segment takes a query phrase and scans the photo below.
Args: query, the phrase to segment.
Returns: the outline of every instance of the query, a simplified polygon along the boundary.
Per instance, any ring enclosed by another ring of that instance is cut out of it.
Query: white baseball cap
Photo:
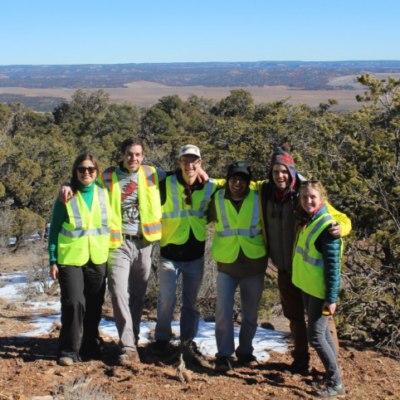
[[[201,158],[199,147],[189,144],[182,147],[181,148],[179,154],[179,159],[181,156],[188,155],[194,155],[200,158]]]

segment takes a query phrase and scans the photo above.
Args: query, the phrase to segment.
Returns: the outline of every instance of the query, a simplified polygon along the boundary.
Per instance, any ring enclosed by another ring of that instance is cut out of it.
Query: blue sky
[[[383,0],[379,2],[368,0],[327,1],[315,0],[212,0],[195,1],[185,0],[149,0],[145,1],[127,0],[100,1],[84,0],[55,1],[43,0],[2,0],[1,5],[0,40],[0,65],[23,64],[77,64],[163,62],[246,61],[275,60],[330,61],[341,60],[400,60],[400,24],[396,22],[400,12],[400,0]]]

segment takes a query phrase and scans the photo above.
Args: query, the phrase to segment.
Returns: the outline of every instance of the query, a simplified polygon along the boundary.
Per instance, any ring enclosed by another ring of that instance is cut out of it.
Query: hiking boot
[[[135,350],[125,350],[125,353],[119,355],[118,358],[118,364],[122,366],[127,365],[134,363],[140,363],[140,359],[137,351]]]
[[[152,352],[157,355],[162,355],[166,353],[167,346],[169,342],[165,340],[157,340],[153,343],[152,348]]]
[[[68,357],[60,357],[58,360],[58,364],[61,366],[72,366],[74,364],[74,360],[72,358]]]
[[[339,385],[334,385],[333,382],[329,382],[326,387],[325,389],[315,392],[315,396],[322,399],[337,398],[337,397],[342,398],[346,395],[344,386],[343,384]]]
[[[288,368],[284,370],[284,373],[293,374],[299,374],[305,376],[309,375],[309,358],[298,358],[293,361],[293,362]]]
[[[255,356],[253,355],[241,355],[243,356],[238,356],[238,359],[241,364],[245,367],[250,368],[254,368],[258,366],[259,364]]]
[[[230,370],[232,368],[230,360],[228,357],[220,357],[219,359],[218,357],[215,363],[215,371],[222,372],[226,372]]]

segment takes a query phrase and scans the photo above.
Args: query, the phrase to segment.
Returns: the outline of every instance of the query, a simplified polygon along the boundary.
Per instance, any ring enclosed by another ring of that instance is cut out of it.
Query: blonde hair
[[[301,194],[303,190],[303,189],[310,188],[310,187],[314,189],[320,193],[321,199],[322,202],[326,202],[328,199],[326,190],[320,181],[316,181],[310,180],[312,181],[305,181],[301,183],[300,191],[299,196],[299,205],[301,208]]]

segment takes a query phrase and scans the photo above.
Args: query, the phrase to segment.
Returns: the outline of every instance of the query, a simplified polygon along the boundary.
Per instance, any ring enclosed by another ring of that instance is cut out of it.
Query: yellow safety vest
[[[326,286],[325,282],[323,256],[315,247],[315,242],[321,233],[330,225],[335,221],[330,213],[325,213],[318,218],[309,225],[304,232],[300,232],[298,238],[293,263],[292,281],[294,285],[298,287],[306,293],[321,299],[325,299]]]
[[[95,264],[101,264],[107,261],[109,252],[110,242],[111,210],[107,191],[100,185],[95,182],[91,211],[87,206],[79,191],[66,205],[70,223],[64,222],[58,236],[57,260],[58,264],[66,265],[81,266],[86,264],[90,259]]]
[[[166,178],[166,201],[162,208],[162,236],[160,244],[163,247],[169,244],[175,244],[180,245],[186,243],[189,238],[191,228],[197,240],[201,241],[205,241],[206,235],[207,213],[211,197],[217,187],[216,183],[211,179],[204,185],[203,189],[194,191],[191,195],[192,205],[185,204],[184,186],[179,183],[176,174]]]
[[[225,191],[224,189],[218,192],[215,197],[215,203],[218,222],[215,230],[212,247],[212,258],[217,261],[227,263],[232,263],[237,260],[241,248],[247,257],[253,259],[257,259],[267,255],[263,238],[261,222],[258,201],[258,192],[250,189],[248,196],[244,199],[239,214],[232,204],[230,200],[224,199]]]
[[[147,241],[153,242],[161,239],[162,226],[161,221],[161,214],[162,216],[159,188],[159,181],[156,168],[145,165],[140,165],[138,172],[138,192],[139,210],[142,232]],[[111,205],[113,213],[111,227],[111,248],[117,248],[121,246],[122,242],[122,225],[121,202],[121,189],[118,181],[117,170],[113,172],[103,172],[101,179],[103,183],[111,194]]]

